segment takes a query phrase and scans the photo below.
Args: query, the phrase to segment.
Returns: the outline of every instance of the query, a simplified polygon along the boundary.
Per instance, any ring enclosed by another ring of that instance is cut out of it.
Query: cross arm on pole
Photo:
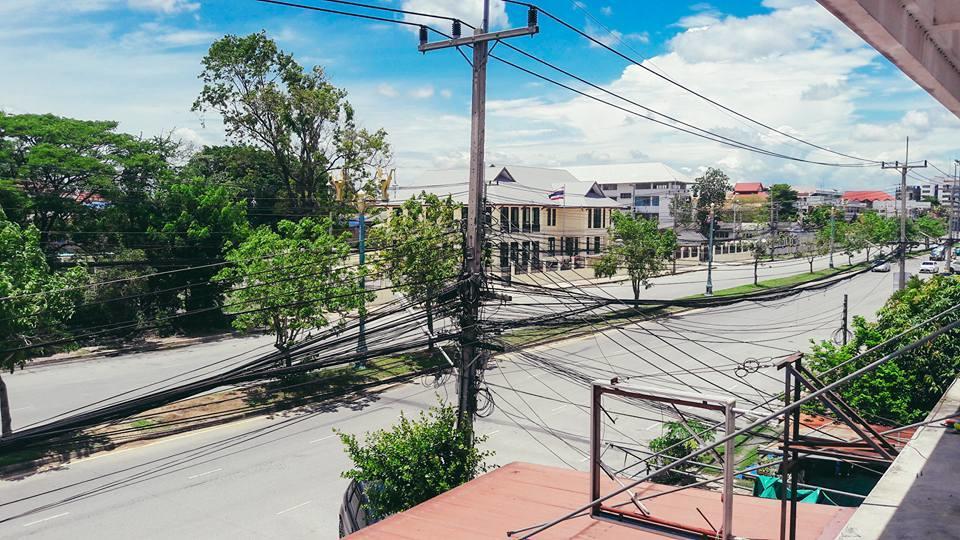
[[[484,33],[429,43],[422,43],[417,47],[420,52],[426,52],[436,50],[464,46],[471,46],[477,43],[483,42],[496,41],[509,38],[535,34],[539,32],[539,27],[535,25],[527,27]]]

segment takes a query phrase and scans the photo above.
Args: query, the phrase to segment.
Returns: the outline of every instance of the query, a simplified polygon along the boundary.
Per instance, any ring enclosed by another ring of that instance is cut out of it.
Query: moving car
[[[937,246],[931,250],[929,259],[932,261],[943,261],[945,257],[945,250],[943,246]]]
[[[932,260],[928,260],[926,261],[922,261],[919,269],[919,273],[930,273],[935,274],[939,273],[939,267],[938,263]]]
[[[874,266],[871,269],[872,272],[890,272],[891,266],[889,262],[881,259],[876,261]]]

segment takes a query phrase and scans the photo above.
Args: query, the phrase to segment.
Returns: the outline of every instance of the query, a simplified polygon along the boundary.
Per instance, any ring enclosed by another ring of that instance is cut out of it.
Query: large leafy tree
[[[677,236],[671,229],[659,230],[656,222],[640,217],[635,217],[622,213],[614,213],[613,218],[612,236],[613,242],[608,251],[600,259],[595,266],[595,276],[600,277],[612,277],[619,268],[624,268],[630,278],[635,300],[639,298],[641,288],[649,287],[649,280],[663,271],[677,249]]]
[[[706,443],[712,442],[715,438],[716,432],[695,418],[690,420],[673,421],[664,423],[664,431],[660,436],[651,440],[649,447],[652,452],[661,454],[648,463],[648,471],[652,468],[661,468],[700,449],[701,445],[697,439]],[[681,485],[693,483],[696,479],[695,475],[687,473],[693,467],[688,464],[678,466],[674,469],[654,477],[655,481],[668,484]]]
[[[238,197],[240,190],[230,185],[213,183],[199,177],[170,180],[162,184],[153,198],[154,206],[151,222],[146,229],[146,238],[151,246],[144,258],[156,268],[171,263],[185,266],[180,272],[161,274],[150,279],[151,286],[162,292],[156,300],[162,310],[182,312],[173,325],[180,330],[194,330],[220,327],[226,324],[223,314],[218,307],[222,300],[222,284],[213,279],[219,268],[211,265],[224,260],[224,251],[227,246],[240,244],[250,233],[247,217],[246,201]]]
[[[424,305],[427,313],[428,330],[433,333],[433,300],[442,290],[456,279],[462,264],[462,248],[460,244],[455,210],[460,206],[450,198],[442,199],[435,195],[424,193],[417,197],[406,201],[401,205],[398,213],[388,216],[384,223],[373,228],[370,236],[371,244],[376,250],[375,264],[377,269],[390,280],[395,290],[405,293]]]
[[[222,116],[228,137],[238,143],[255,145],[266,150],[272,156],[282,192],[294,215],[310,215],[329,212],[334,205],[328,189],[331,171],[335,169],[346,170],[355,182],[369,181],[371,168],[383,164],[390,152],[383,129],[373,132],[357,127],[353,108],[346,99],[346,92],[331,84],[319,66],[306,70],[264,33],[260,32],[244,36],[227,35],[213,43],[204,59],[200,78],[205,85],[193,105],[194,110],[203,112],[212,111]]]
[[[145,225],[143,207],[150,190],[158,180],[170,172],[167,159],[177,145],[164,138],[144,140],[116,132],[117,122],[79,120],[51,115],[22,114],[14,115],[0,112],[0,170],[8,179],[4,192],[16,188],[22,195],[19,200],[28,206],[21,214],[24,221],[35,225],[41,234],[41,243],[48,254],[54,253],[64,245],[73,244],[89,252],[98,251],[111,236],[110,231],[142,230]],[[9,193],[0,199],[12,197]]]
[[[75,268],[61,274],[50,271],[40,244],[40,231],[32,226],[22,227],[5,219],[4,213],[0,212],[0,372],[22,367],[29,361],[31,349],[25,348],[35,346],[59,330],[60,325],[72,314],[78,292],[77,287],[83,282],[85,274],[82,269]],[[0,423],[3,437],[11,433],[11,418],[9,401],[5,384],[0,376]]]
[[[768,204],[773,205],[778,209],[778,216],[781,221],[794,219],[797,214],[797,206],[798,194],[789,184],[781,183],[770,185],[768,196]]]
[[[839,389],[842,399],[870,419],[884,423],[909,424],[923,419],[960,372],[960,330],[955,329],[880,366],[876,370],[860,376]],[[935,276],[928,280],[911,279],[904,290],[895,293],[877,313],[876,322],[858,316],[853,319],[853,339],[844,347],[827,341],[814,345],[811,355],[811,367],[819,372],[837,368],[822,377],[828,384],[893,351],[914,339],[956,320],[960,314],[955,311],[934,321],[923,324],[905,340],[897,340],[854,362],[843,364],[862,351],[876,346],[910,328],[923,323],[935,315],[960,303],[960,280],[950,276]]]
[[[284,353],[303,335],[311,330],[332,324],[343,325],[345,313],[361,308],[369,298],[370,294],[361,289],[359,281],[361,270],[347,262],[350,252],[347,235],[334,236],[330,232],[331,221],[305,218],[299,222],[281,221],[275,231],[265,226],[256,229],[243,242],[228,251],[226,258],[232,264],[219,272],[214,278],[235,285],[227,293],[227,312],[234,314],[233,326],[242,331],[266,327],[271,329],[275,336],[275,347]]]
[[[352,434],[338,433],[354,466],[341,475],[366,486],[367,503],[365,509],[373,519],[382,519],[392,514],[405,510],[468,481],[489,469],[485,461],[493,452],[479,450],[476,444],[485,441],[485,435],[470,440],[471,429],[466,425],[458,425],[456,408],[446,404],[442,404],[412,419],[401,414],[399,423],[390,429],[368,433],[362,443]]]
[[[733,188],[729,176],[721,170],[711,167],[701,176],[694,179],[693,193],[696,198],[697,220],[702,229],[708,225],[708,213],[711,206],[717,209],[722,208],[726,198],[726,194]]]
[[[938,218],[928,214],[920,216],[912,221],[916,230],[923,238],[926,247],[929,248],[931,238],[937,240],[943,237],[947,233],[946,221]]]

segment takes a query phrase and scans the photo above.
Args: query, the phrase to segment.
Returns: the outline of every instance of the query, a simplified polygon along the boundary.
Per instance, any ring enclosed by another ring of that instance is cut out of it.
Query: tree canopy
[[[797,206],[798,194],[789,184],[781,183],[770,185],[768,196],[768,203],[775,206],[780,221],[785,221],[795,219],[797,215]]]
[[[660,230],[656,222],[642,217],[634,217],[624,213],[614,213],[612,217],[613,225],[611,230],[613,241],[609,249],[599,260],[595,266],[595,276],[600,277],[613,277],[619,268],[624,268],[630,277],[635,299],[639,298],[641,287],[648,287],[650,279],[664,270],[668,261],[673,257],[677,248],[677,237],[673,230]]]

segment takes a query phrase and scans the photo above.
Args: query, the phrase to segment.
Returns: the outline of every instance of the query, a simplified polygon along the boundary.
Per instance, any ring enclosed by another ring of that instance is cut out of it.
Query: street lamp
[[[360,277],[360,288],[363,293],[366,289],[364,266],[365,268],[366,211],[369,205],[378,202],[384,202],[388,200],[388,190],[394,178],[395,170],[391,170],[389,175],[384,176],[383,170],[378,168],[374,177],[380,190],[380,198],[372,197],[363,190],[356,191],[352,198],[348,196],[347,187],[350,183],[348,170],[342,169],[340,179],[331,177],[331,182],[334,188],[336,199],[340,202],[345,202],[351,198],[358,211],[357,219],[358,227],[358,246]],[[360,354],[366,352],[365,332],[366,310],[364,302],[359,309],[358,343],[357,350]],[[358,362],[358,367],[362,366],[362,362]]]
[[[710,203],[709,218],[710,224],[709,229],[708,252],[708,269],[706,287],[705,296],[712,296],[713,292],[712,272],[714,237],[714,204]]]

